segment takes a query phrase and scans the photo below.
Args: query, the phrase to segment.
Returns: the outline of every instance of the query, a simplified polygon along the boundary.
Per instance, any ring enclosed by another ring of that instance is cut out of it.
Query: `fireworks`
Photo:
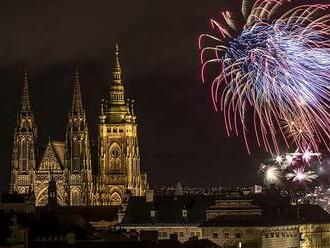
[[[279,155],[274,158],[274,164],[268,165],[262,164],[260,169],[264,176],[265,184],[275,184],[279,185],[282,184],[283,186],[288,183],[302,184],[304,185],[313,182],[318,176],[316,171],[321,171],[317,168],[322,168],[320,165],[320,154],[311,152],[311,150],[307,149],[301,153],[299,149],[292,153],[288,153],[283,155]]]
[[[270,166],[265,165],[261,165],[261,169],[260,169],[263,174],[264,172],[264,179],[266,184],[280,184],[281,178],[281,173],[278,167],[270,165]]]
[[[278,11],[279,7],[284,8],[284,4],[290,0],[256,0],[253,5],[243,0],[241,13],[245,21],[241,26],[235,15],[228,12],[222,12],[220,23],[211,18],[211,26],[215,34],[202,34],[199,39],[202,68],[202,81],[206,82],[206,70],[211,64],[215,64],[220,71],[213,79],[212,88],[212,97],[215,108],[223,111],[227,135],[242,133],[248,150],[250,154],[248,130],[252,130],[259,146],[263,146],[268,152],[279,154],[279,147],[282,142],[288,147],[293,145],[303,151],[307,147],[314,151],[318,151],[321,144],[330,150],[327,144],[330,140],[330,119],[329,112],[330,86],[330,43],[328,38],[330,33],[328,6],[319,4],[298,6],[283,14]],[[248,124],[251,119],[253,124],[250,128]]]
[[[288,173],[286,176],[286,177],[288,180],[292,180],[293,182],[297,182],[301,183],[306,182],[312,182],[315,178],[316,180],[317,176],[314,172],[310,170],[306,171],[304,167],[299,167],[301,168],[294,169],[292,173]]]

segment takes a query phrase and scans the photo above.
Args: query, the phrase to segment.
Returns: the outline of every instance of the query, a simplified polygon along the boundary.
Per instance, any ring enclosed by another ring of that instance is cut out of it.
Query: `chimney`
[[[152,190],[147,190],[145,194],[146,198],[146,202],[153,202],[154,198],[154,191]]]

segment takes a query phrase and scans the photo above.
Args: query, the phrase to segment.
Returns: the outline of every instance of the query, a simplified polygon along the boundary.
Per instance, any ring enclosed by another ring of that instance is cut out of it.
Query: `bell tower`
[[[86,110],[83,108],[80,85],[79,72],[76,68],[73,85],[73,98],[71,107],[68,114],[68,120],[66,132],[65,157],[66,160],[68,180],[67,192],[68,198],[68,205],[76,206],[81,205],[87,205],[91,204],[92,198],[92,179],[91,156],[89,142],[89,135],[86,114]]]
[[[119,48],[116,43],[115,50],[115,56],[112,73],[112,80],[108,97],[101,105],[101,113],[99,117],[99,161],[98,176],[97,195],[95,204],[100,205],[120,205],[125,201],[124,197],[126,192],[129,191],[135,196],[143,195],[148,186],[146,174],[142,174],[140,170],[140,160],[136,118],[134,111],[133,102],[128,102],[125,98],[125,89],[122,83],[121,74],[122,73],[119,58]]]
[[[27,193],[31,190],[34,191],[34,185],[36,165],[36,149],[37,129],[33,112],[30,103],[28,85],[27,72],[25,71],[24,75],[22,91],[21,98],[21,103],[20,108],[17,115],[17,120],[14,133],[14,143],[12,157],[11,180],[10,187],[10,191],[20,193],[22,194]]]

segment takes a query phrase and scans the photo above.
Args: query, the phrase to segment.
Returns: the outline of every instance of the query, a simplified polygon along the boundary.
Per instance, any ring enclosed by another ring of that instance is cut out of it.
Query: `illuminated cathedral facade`
[[[96,164],[92,164],[90,143],[86,112],[83,106],[80,85],[79,72],[76,71],[73,82],[73,95],[72,104],[69,110],[65,137],[64,141],[58,141],[50,140],[43,151],[38,152],[38,132],[35,118],[29,98],[27,73],[25,73],[20,107],[17,116],[17,121],[14,133],[14,143],[12,157],[10,191],[22,194],[34,192],[37,206],[47,205],[49,196],[48,189],[50,181],[56,181],[56,192],[57,204],[65,206],[119,205],[126,201],[127,195],[142,196],[148,188],[147,175],[141,172],[136,117],[134,112],[133,103],[126,100],[124,86],[121,79],[121,71],[118,46],[116,45],[115,56],[109,92],[101,106],[98,127],[98,148]]]

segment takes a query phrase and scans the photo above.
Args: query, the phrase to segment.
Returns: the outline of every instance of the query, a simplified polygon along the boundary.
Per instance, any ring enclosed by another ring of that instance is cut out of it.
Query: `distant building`
[[[28,89],[28,81],[26,72],[24,77],[21,104],[17,117],[17,121],[14,134],[14,146],[12,158],[10,191],[20,194],[26,194],[30,188],[35,194],[37,206],[47,205],[49,199],[48,190],[48,184],[52,177],[56,182],[56,195],[58,204],[64,206],[118,205],[123,203],[126,191],[130,191],[135,196],[142,196],[148,187],[147,176],[140,171],[140,160],[136,118],[133,103],[126,101],[124,88],[121,78],[121,69],[119,61],[119,49],[116,45],[115,59],[109,93],[106,99],[101,106],[98,127],[98,150],[96,156],[98,158],[96,164],[92,164],[92,160],[86,112],[83,107],[80,86],[79,74],[76,70],[73,85],[73,98],[71,107],[68,113],[68,119],[64,142],[51,140],[50,139],[44,151],[38,152],[37,141],[38,131],[35,117],[31,106]],[[41,153],[41,157],[36,156]]]
[[[128,230],[145,231],[158,231],[159,240],[169,239],[174,234],[180,242],[185,242],[192,238],[207,239],[222,247],[279,248],[295,248],[330,247],[330,215],[316,205],[291,205],[290,201],[271,192],[258,195],[252,194],[233,197],[229,195],[217,196],[166,196],[156,195],[152,197],[132,197],[129,202],[120,227]]]

